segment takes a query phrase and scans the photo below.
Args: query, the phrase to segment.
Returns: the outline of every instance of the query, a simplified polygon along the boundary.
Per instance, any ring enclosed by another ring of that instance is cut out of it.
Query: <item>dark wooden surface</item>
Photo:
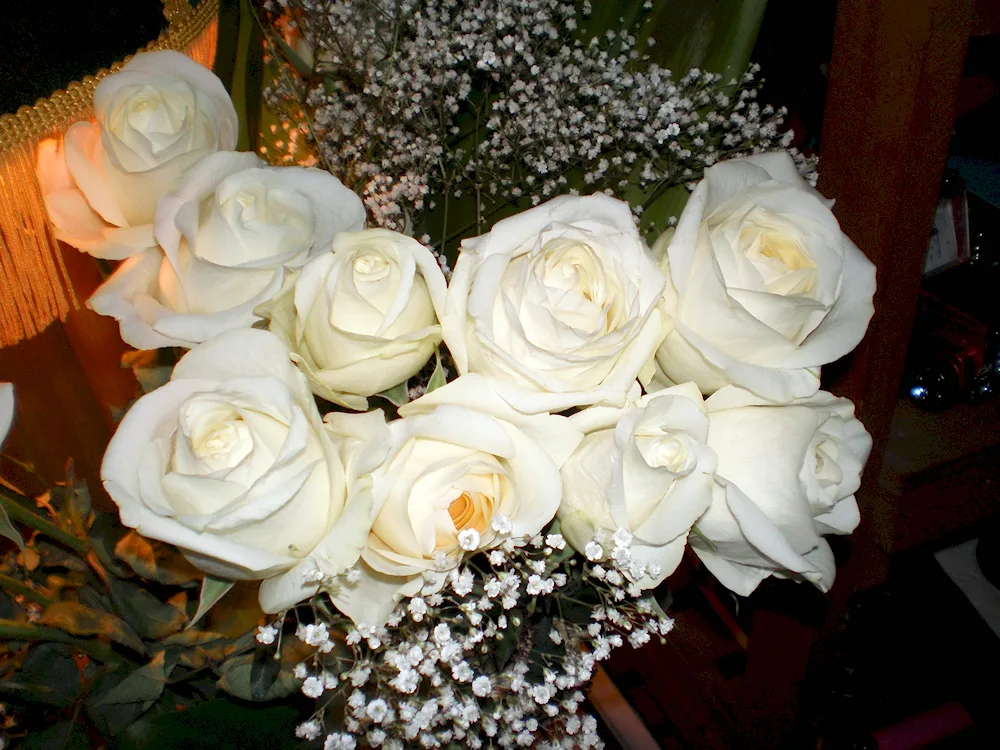
[[[136,393],[136,383],[131,371],[120,367],[121,355],[129,349],[120,339],[116,322],[84,308],[71,312],[66,321],[54,323],[39,335],[12,347],[0,348],[0,380],[14,383],[16,407],[14,426],[5,451],[19,460],[32,464],[41,476],[51,483],[64,478],[67,460],[74,460],[76,474],[87,481],[98,505],[108,510],[110,501],[103,497],[99,480],[99,469],[104,449],[113,432],[115,412],[124,408]],[[62,251],[78,298],[84,301],[102,280],[92,258],[64,245]]]
[[[872,542],[889,551],[899,513],[895,498],[880,491],[878,481],[886,448],[922,276],[923,256],[930,233],[954,117],[955,103],[972,22],[974,0],[840,0],[838,11],[821,150],[820,191],[838,201],[834,210],[844,230],[875,264],[878,272],[876,311],[867,335],[834,389],[856,401],[859,416],[873,436],[874,445],[860,496],[864,522],[857,537],[860,544]]]

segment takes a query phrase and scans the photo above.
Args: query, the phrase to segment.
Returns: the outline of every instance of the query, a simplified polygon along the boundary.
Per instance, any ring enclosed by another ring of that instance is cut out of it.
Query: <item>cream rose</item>
[[[0,383],[0,445],[2,445],[8,434],[12,425],[14,416],[14,391],[12,383]]]
[[[327,250],[337,232],[360,229],[364,222],[364,208],[358,197],[325,171],[293,167],[269,167],[251,153],[222,152],[208,156],[189,170],[175,192],[163,196],[156,213],[156,237],[161,246],[128,259],[91,298],[88,304],[97,312],[118,319],[123,340],[141,350],[172,346],[190,347],[227,330],[250,326],[258,319],[253,310],[280,290],[288,267],[300,267],[314,254]]]
[[[269,329],[288,343],[294,360],[308,377],[314,393],[333,402],[358,410],[368,409],[366,398],[405,381],[425,365],[442,339],[437,317],[443,309],[447,286],[443,275],[431,252],[410,237],[384,229],[373,229],[361,232],[342,232],[334,238],[332,251],[311,259],[298,275],[288,281],[282,291],[256,312],[269,319]]]
[[[101,80],[94,93],[94,109],[97,122],[77,122],[69,127],[62,142],[50,139],[39,145],[37,171],[48,212],[58,238],[94,256],[109,259],[123,259],[155,245],[153,223],[157,199],[178,185],[184,171],[205,155],[237,146],[238,118],[222,82],[212,72],[177,51],[157,51],[136,55],[122,70]]]
[[[749,595],[761,581],[771,575],[809,581],[825,592],[832,585],[836,571],[833,556],[823,534],[850,534],[861,520],[854,495],[872,444],[870,436],[855,417],[853,403],[823,391],[791,404],[775,406],[744,390],[730,386],[719,390],[706,401],[710,420],[708,445],[718,453],[717,486],[710,508],[696,523],[698,534],[691,537],[691,546],[707,567],[722,583],[738,594]]]
[[[620,528],[632,534],[630,550],[633,567],[631,578],[642,588],[654,588],[678,567],[692,526],[710,505],[717,457],[706,445],[710,425],[701,394],[691,382],[641,397],[635,405],[622,410],[595,407],[576,414],[570,419],[587,433],[582,443],[561,469],[564,496],[557,515],[565,538],[581,554],[601,529],[609,537]]]
[[[343,466],[325,430],[303,375],[289,362],[285,346],[267,331],[235,330],[193,349],[179,361],[168,383],[146,395],[128,411],[107,448],[101,470],[104,486],[120,510],[122,523],[149,537],[177,545],[194,564],[212,575],[230,579],[264,579],[284,572],[309,555],[323,554],[342,569],[355,563],[370,527],[356,524],[357,508],[346,508]]]
[[[674,233],[657,244],[664,254],[660,265],[669,280],[664,295],[664,310],[674,322],[657,354],[657,363],[669,380],[676,382],[695,381],[705,394],[731,383],[774,401],[784,402],[814,394],[819,386],[820,367],[848,353],[861,341],[873,312],[875,268],[841,231],[828,203],[799,176],[790,157],[782,151],[723,162],[708,169],[685,207]]]
[[[489,377],[506,400],[524,412],[560,411],[575,406],[601,403],[621,406],[637,377],[646,382],[653,373],[653,354],[664,337],[664,320],[657,306],[663,289],[663,277],[638,232],[627,204],[600,194],[584,197],[564,196],[497,223],[487,235],[464,241],[449,288],[445,314],[442,320],[444,338],[460,373],[479,373]]]
[[[372,503],[371,532],[357,568],[361,575],[356,584],[340,578],[328,590],[336,606],[357,624],[381,625],[401,598],[441,590],[448,572],[457,568],[467,555],[496,546],[509,538],[519,540],[537,534],[555,515],[562,492],[558,465],[574,448],[582,437],[566,418],[548,415],[525,416],[516,412],[498,397],[481,377],[465,376],[400,409],[404,417],[386,424],[380,410],[359,415],[331,413],[326,420],[344,459],[350,500]],[[280,611],[300,597],[300,592],[265,582],[260,593],[265,611]],[[493,524],[505,520],[511,525],[503,534]],[[304,580],[311,578],[303,565]]]

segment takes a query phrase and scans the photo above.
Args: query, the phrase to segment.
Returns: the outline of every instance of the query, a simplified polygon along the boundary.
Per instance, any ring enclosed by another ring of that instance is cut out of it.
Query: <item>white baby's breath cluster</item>
[[[315,60],[313,75],[307,78],[290,65],[268,91],[268,105],[285,114],[288,148],[306,134],[322,164],[362,195],[373,223],[402,231],[413,230],[424,210],[437,208],[446,229],[433,242],[448,240],[448,209],[474,218],[470,229],[482,230],[493,210],[511,204],[524,208],[559,194],[594,189],[625,196],[638,214],[668,188],[699,180],[705,168],[723,159],[788,146],[792,135],[781,130],[783,111],[757,104],[756,66],[738,80],[694,69],[679,77],[647,59],[652,40],[639,41],[630,28],[590,36],[585,30],[589,10],[561,0],[290,0],[266,5],[295,27]],[[280,160],[283,150],[275,141],[268,158]]]
[[[315,622],[296,626],[295,636],[316,651],[294,669],[304,695],[317,700],[317,711],[297,728],[299,738],[324,738],[326,750],[380,746],[392,750],[413,747],[436,748],[450,745],[553,748],[602,747],[595,719],[583,712],[583,692],[598,663],[627,642],[636,648],[669,632],[674,623],[630,581],[638,571],[628,552],[632,536],[623,528],[613,535],[601,533],[596,541],[610,555],[591,565],[572,553],[556,525],[531,538],[512,538],[502,516],[494,519],[494,529],[509,536],[499,547],[468,559],[465,565],[452,571],[442,592],[401,601],[384,627],[355,626],[318,597],[312,603]],[[281,622],[260,628],[258,640],[272,638]]]

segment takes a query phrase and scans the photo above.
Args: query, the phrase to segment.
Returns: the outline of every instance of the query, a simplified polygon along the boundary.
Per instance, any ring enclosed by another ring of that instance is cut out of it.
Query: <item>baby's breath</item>
[[[592,564],[571,551],[554,523],[543,535],[505,538],[510,550],[473,553],[445,579],[444,587],[400,602],[386,627],[355,626],[327,605],[313,608],[314,622],[299,622],[294,634],[313,649],[312,655],[294,669],[304,695],[317,700],[317,712],[296,730],[303,739],[326,736],[325,746],[442,747],[457,743],[479,748],[493,741],[501,747],[600,747],[595,721],[581,712],[582,690],[592,678],[597,663],[626,643],[636,648],[669,632],[674,623],[632,583],[631,576],[647,573],[628,553],[632,540],[627,531],[599,532],[598,539],[617,553]],[[346,718],[328,725],[325,707],[339,701],[347,706]]]
[[[429,211],[441,225],[430,240],[439,250],[448,242],[488,229],[493,214],[511,205],[523,209],[560,194],[605,190],[629,201],[638,215],[669,188],[696,182],[708,166],[724,159],[788,146],[790,135],[781,129],[784,111],[757,103],[757,68],[752,66],[740,80],[723,81],[720,75],[693,69],[680,76],[650,61],[632,29],[610,30],[594,39],[575,34],[580,18],[575,2],[552,0],[286,0],[280,12],[292,20],[312,48],[316,67],[309,78],[288,64],[266,93],[268,105],[283,117],[282,131],[273,133],[265,153],[271,161],[282,163],[303,149],[362,196],[373,224],[420,235]],[[455,214],[473,218],[467,226],[455,226]]]

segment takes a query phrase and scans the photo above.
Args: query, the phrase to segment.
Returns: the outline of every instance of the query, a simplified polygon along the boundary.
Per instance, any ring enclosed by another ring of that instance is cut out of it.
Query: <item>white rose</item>
[[[464,241],[450,285],[443,325],[444,338],[460,372],[488,375],[506,400],[524,412],[559,411],[575,406],[602,403],[621,406],[637,377],[646,382],[653,373],[652,358],[664,335],[663,317],[657,306],[665,282],[637,230],[628,205],[601,194],[584,197],[564,196],[497,223],[488,234]]]
[[[540,532],[556,513],[561,493],[558,465],[579,442],[581,435],[565,417],[518,414],[492,392],[483,379],[468,375],[400,409],[404,417],[386,424],[380,411],[358,414],[331,413],[326,420],[344,459],[350,500],[371,498],[372,526],[358,569],[362,575],[356,583],[338,580],[329,592],[336,606],[357,624],[381,625],[402,597],[441,590],[448,572],[457,568],[467,555],[498,545],[508,538],[523,540]],[[299,596],[265,581],[260,594],[264,611],[280,611]],[[509,535],[500,535],[491,523],[502,515],[513,525]],[[474,546],[461,547],[460,534],[472,530]]]
[[[634,406],[621,410],[592,408],[570,418],[588,433],[576,451],[562,467],[563,497],[558,514],[563,534],[575,549],[582,553],[600,528],[612,533],[622,527],[634,535],[630,549],[632,560],[646,568],[641,576],[633,576],[641,588],[654,588],[678,567],[692,526],[710,505],[717,457],[706,445],[710,424],[700,392],[690,383],[641,397]]]
[[[664,293],[664,308],[674,322],[657,354],[657,363],[671,382],[695,381],[706,394],[733,383],[774,401],[786,402],[818,391],[820,367],[848,353],[861,341],[873,312],[875,268],[842,232],[826,201],[799,176],[788,153],[780,152],[722,162],[708,169],[685,207],[674,233],[657,246],[668,243],[661,264],[669,282]]]
[[[10,430],[14,416],[14,391],[12,383],[0,383],[0,446],[4,442]]]
[[[855,417],[853,403],[823,391],[789,405],[774,405],[732,385],[721,389],[706,401],[710,420],[708,445],[718,453],[718,486],[709,510],[696,522],[697,535],[692,535],[691,545],[707,567],[722,583],[738,594],[749,595],[761,581],[771,575],[809,581],[825,592],[831,587],[836,570],[830,547],[821,534],[850,534],[861,521],[855,495],[872,444],[870,436]]]
[[[128,411],[107,448],[101,470],[104,486],[120,510],[122,523],[149,537],[177,545],[194,564],[212,575],[230,579],[262,579],[282,573],[308,557],[322,553],[343,570],[355,562],[370,528],[352,519],[369,515],[367,509],[345,507],[345,489],[342,463],[325,430],[303,375],[289,362],[285,346],[269,332],[249,329],[228,332],[192,350],[179,361],[168,383],[144,396]]]
[[[332,252],[316,256],[269,302],[258,308],[257,313],[270,319],[270,329],[289,344],[293,358],[307,376],[314,393],[333,402],[358,410],[368,409],[365,397],[381,392],[407,380],[425,365],[442,339],[437,315],[442,311],[447,288],[443,274],[431,252],[410,237],[384,229],[373,229],[361,232],[342,232],[334,238]]]
[[[157,51],[136,55],[122,70],[103,79],[95,89],[94,108],[97,122],[77,122],[69,127],[62,142],[50,139],[39,145],[37,172],[48,211],[58,239],[100,258],[122,259],[156,245],[152,228],[157,199],[177,186],[184,171],[205,155],[237,146],[238,118],[223,84],[212,72],[177,51]]]
[[[327,172],[296,167],[268,167],[254,154],[223,151],[206,157],[188,171],[176,191],[162,197],[156,213],[156,238],[161,246],[130,258],[90,297],[90,308],[119,320],[123,341],[143,350],[176,345],[190,347],[227,330],[251,326],[258,318],[252,310],[281,290],[286,267],[300,267],[313,254],[327,250],[337,232],[361,229],[365,213],[360,199]]]

